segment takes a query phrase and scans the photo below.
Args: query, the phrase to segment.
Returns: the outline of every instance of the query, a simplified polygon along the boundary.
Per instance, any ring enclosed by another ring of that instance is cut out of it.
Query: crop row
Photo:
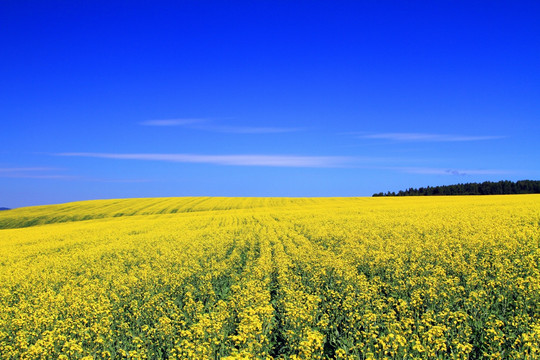
[[[540,355],[540,197],[528,196],[493,197],[488,203],[464,197],[450,201],[403,199],[381,199],[377,207],[334,199],[320,200],[320,206],[287,206],[238,209],[220,212],[205,212],[111,218],[0,230],[0,357],[7,359],[159,359],[538,359]]]

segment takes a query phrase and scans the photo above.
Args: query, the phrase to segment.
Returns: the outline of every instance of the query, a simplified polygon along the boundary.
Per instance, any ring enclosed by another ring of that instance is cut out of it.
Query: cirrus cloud
[[[217,124],[210,120],[206,119],[190,118],[184,119],[173,119],[151,120],[140,122],[139,124],[144,126],[167,127],[182,127],[197,130],[212,132],[239,134],[261,134],[284,133],[300,131],[300,128],[271,127],[249,126],[241,126],[223,125]]]
[[[473,141],[492,140],[504,138],[504,136],[497,136],[485,135],[479,136],[463,135],[441,134],[419,133],[377,133],[373,134],[368,134],[358,135],[359,138],[368,139],[376,139],[409,142],[456,142]]]
[[[134,153],[123,154],[121,153],[103,153],[81,152],[73,153],[59,153],[54,155],[60,156],[83,157],[113,159],[132,160],[163,161],[185,163],[195,163],[236,166],[258,166],[281,167],[310,167],[314,168],[329,167],[342,167],[352,162],[354,158],[339,156],[309,156],[287,155],[265,155],[251,154],[229,155],[177,154]]]
[[[485,169],[463,169],[443,168],[421,167],[388,167],[385,169],[398,171],[406,173],[414,174],[435,175],[451,175],[455,176],[478,175],[498,175],[511,174],[512,172],[507,170]]]

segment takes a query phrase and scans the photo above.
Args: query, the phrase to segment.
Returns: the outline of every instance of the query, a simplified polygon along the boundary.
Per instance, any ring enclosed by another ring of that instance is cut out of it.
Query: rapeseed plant
[[[15,359],[291,359],[540,359],[540,198],[537,194],[512,196],[302,199],[270,198],[181,198],[105,200],[11,210],[0,213],[0,359]]]

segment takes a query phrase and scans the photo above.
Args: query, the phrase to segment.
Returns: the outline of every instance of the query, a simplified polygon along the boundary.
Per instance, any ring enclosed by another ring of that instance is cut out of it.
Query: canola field
[[[0,359],[536,359],[540,358],[540,194],[478,197],[330,198],[173,198],[105,200],[16,209],[0,212]]]

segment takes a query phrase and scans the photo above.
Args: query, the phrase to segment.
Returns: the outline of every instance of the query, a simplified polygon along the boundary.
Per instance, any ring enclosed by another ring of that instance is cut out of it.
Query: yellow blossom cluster
[[[511,195],[476,197],[330,198],[176,198],[104,200],[16,209],[0,213],[0,359],[389,359],[540,359],[540,195]]]

